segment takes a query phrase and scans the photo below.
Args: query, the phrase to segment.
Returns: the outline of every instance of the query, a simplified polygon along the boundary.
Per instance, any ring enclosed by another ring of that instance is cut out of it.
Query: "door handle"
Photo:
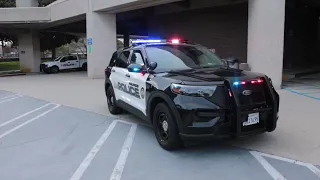
[[[126,74],[126,77],[130,77],[130,74]]]
[[[115,72],[115,70],[113,69],[110,71]]]

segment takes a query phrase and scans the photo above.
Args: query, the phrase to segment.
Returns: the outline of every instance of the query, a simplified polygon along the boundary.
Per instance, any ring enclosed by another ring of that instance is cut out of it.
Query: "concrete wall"
[[[169,38],[175,36],[204,45],[209,48],[214,48],[220,57],[225,58],[232,56],[238,57],[242,63],[247,61],[247,38],[248,26],[247,3],[243,3],[241,4],[197,10],[175,13],[153,17],[149,18],[149,36],[157,36]]]
[[[29,22],[46,22],[50,21],[50,13],[49,8],[41,8],[35,7],[31,7],[29,8],[0,8],[0,22],[2,23]]]
[[[66,0],[56,3],[53,4],[47,7],[51,8],[50,9],[51,21],[57,21],[65,19],[70,18],[77,16],[86,14],[88,11],[88,0]]]
[[[110,13],[114,13],[123,12],[131,10],[139,9],[154,6],[169,3],[178,1],[182,1],[180,0],[91,0],[92,4],[92,10],[95,11],[106,11]]]

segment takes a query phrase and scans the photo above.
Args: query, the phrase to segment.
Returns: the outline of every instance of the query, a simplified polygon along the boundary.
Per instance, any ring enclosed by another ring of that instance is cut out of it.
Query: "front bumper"
[[[40,64],[40,72],[43,72],[48,70],[48,68],[49,70],[48,65],[44,64]]]
[[[191,97],[179,95],[173,100],[177,108],[179,120],[178,124],[180,135],[183,140],[202,140],[219,138],[238,137],[242,137],[260,134],[266,132],[271,132],[275,130],[277,124],[279,107],[279,96],[267,82],[265,88],[267,100],[262,103],[255,103],[244,105],[239,102],[236,97],[232,97],[228,96],[228,91],[231,86],[223,86],[214,98],[213,102],[207,99],[199,97]],[[248,115],[253,113],[259,113],[259,123],[247,126],[242,124],[248,119]]]

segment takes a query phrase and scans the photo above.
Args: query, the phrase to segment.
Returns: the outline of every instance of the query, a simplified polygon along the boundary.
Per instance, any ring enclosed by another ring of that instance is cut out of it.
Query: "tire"
[[[50,68],[50,72],[54,74],[59,72],[59,68],[56,66],[54,66]]]
[[[85,63],[83,64],[81,69],[84,71],[87,71],[87,63]]]
[[[171,111],[168,106],[164,103],[160,103],[158,104],[157,104],[154,110],[153,117],[153,126],[155,135],[159,144],[163,149],[168,150],[173,150],[181,148],[183,144],[181,139],[179,135],[179,131],[172,112]]]
[[[117,108],[116,101],[116,100],[112,86],[109,86],[107,90],[107,99],[109,112],[114,115],[119,114],[122,112],[122,109],[118,107]]]

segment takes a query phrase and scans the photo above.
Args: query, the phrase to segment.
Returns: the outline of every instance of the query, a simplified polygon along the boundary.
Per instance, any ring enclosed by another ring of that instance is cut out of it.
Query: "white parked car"
[[[61,70],[74,69],[78,69],[87,70],[87,59],[85,58],[81,58],[80,56],[76,55],[68,55],[64,56],[61,56],[57,58],[53,61],[49,61],[47,62],[41,63],[40,67],[40,71],[46,73],[57,73]]]

